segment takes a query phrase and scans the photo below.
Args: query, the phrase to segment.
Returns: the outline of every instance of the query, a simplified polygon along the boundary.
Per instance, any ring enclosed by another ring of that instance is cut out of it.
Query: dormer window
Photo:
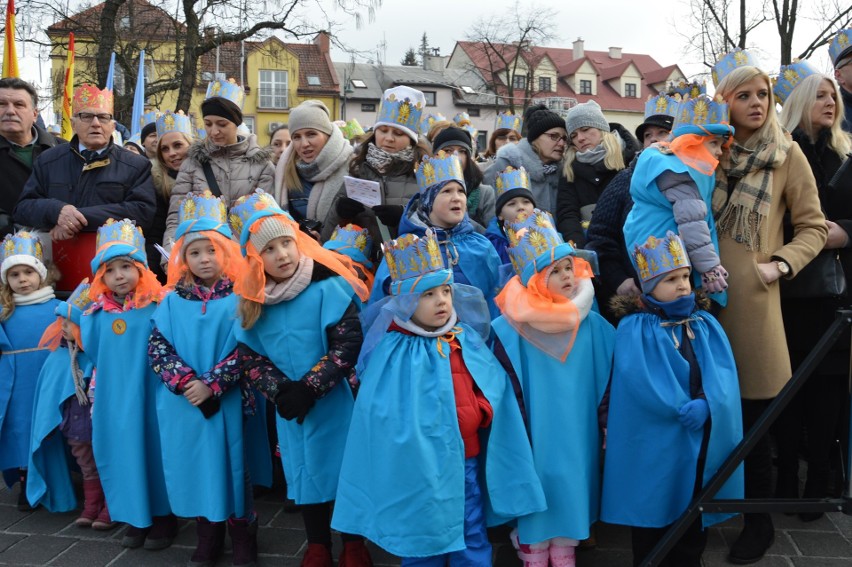
[[[580,80],[580,94],[588,95],[592,95],[592,84],[591,80]]]
[[[625,97],[632,98],[637,98],[637,85],[633,83],[625,83]]]

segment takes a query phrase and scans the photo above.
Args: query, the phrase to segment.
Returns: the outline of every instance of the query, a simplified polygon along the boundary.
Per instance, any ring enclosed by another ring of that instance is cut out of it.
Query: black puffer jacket
[[[11,214],[32,171],[32,167],[27,165],[18,157],[9,141],[0,135],[0,170],[3,174],[0,184],[0,209],[8,214]],[[42,129],[36,126],[36,138],[34,142],[32,158],[34,163],[40,154],[54,146],[58,143],[54,136]]]

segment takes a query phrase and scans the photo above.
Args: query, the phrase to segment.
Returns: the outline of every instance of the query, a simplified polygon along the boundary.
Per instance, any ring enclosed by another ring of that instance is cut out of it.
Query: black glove
[[[298,424],[302,424],[308,412],[315,403],[316,397],[314,392],[304,381],[292,381],[288,380],[279,385],[279,389],[278,393],[275,397],[276,408],[278,413],[283,419],[290,420],[296,419]]]
[[[198,408],[207,420],[214,415],[219,411],[220,407],[220,402],[219,398],[214,397],[210,397],[202,402],[198,407]]]
[[[404,211],[404,207],[400,205],[377,205],[372,207],[372,210],[385,226],[395,231],[397,230]]]
[[[335,209],[338,216],[343,220],[351,220],[365,210],[365,208],[363,204],[355,200],[348,197],[341,197],[337,200]]]

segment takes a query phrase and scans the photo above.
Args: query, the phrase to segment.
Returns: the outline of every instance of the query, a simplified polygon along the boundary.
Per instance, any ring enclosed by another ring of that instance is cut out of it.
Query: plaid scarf
[[[789,150],[790,144],[762,143],[754,151],[734,143],[728,152],[723,155],[716,173],[716,184],[712,199],[713,213],[717,220],[716,225],[719,236],[727,236],[745,245],[748,250],[768,253],[767,244],[768,239],[766,218],[769,214],[772,196],[772,178],[773,170],[783,164]]]
[[[413,162],[415,157],[414,148],[410,146],[398,152],[390,153],[376,146],[371,142],[368,146],[366,160],[374,169],[380,173],[384,174],[394,160],[409,162]]]

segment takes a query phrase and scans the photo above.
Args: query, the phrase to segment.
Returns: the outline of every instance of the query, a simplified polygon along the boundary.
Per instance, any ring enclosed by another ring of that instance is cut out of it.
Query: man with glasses
[[[841,94],[845,108],[845,118],[843,122],[843,129],[848,132],[852,133],[852,28],[838,32],[828,49],[835,69],[835,77],[841,89]]]
[[[113,92],[85,83],[75,90],[72,105],[72,123],[74,135],[69,144],[63,144],[45,152],[36,163],[15,209],[15,222],[43,230],[49,230],[53,241],[76,239],[82,233],[93,233],[109,218],[129,218],[146,232],[152,221],[156,206],[150,161],[114,145],[112,139],[113,129]]]
[[[57,141],[52,135],[36,125],[38,97],[37,92],[32,85],[18,78],[2,78],[0,82],[0,168],[3,172],[3,180],[0,186],[0,238],[13,230],[13,220],[11,215],[25,184],[31,173],[34,161],[44,151],[56,145]]]

